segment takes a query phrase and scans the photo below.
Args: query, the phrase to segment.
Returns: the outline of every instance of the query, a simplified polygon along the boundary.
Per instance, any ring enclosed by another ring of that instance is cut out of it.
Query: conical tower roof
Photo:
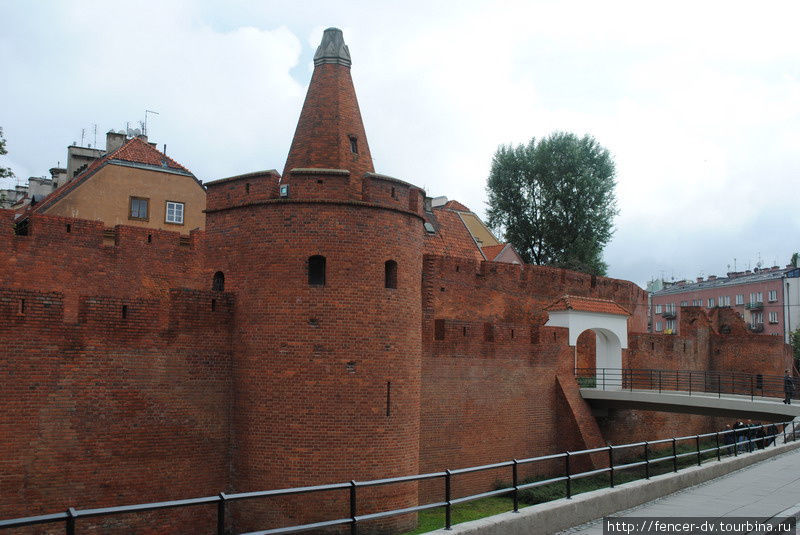
[[[284,169],[283,177],[296,168],[335,169],[348,169],[353,177],[361,177],[365,173],[374,171],[368,144],[350,72],[351,58],[341,30],[335,28],[327,28],[314,57],[315,67]]]

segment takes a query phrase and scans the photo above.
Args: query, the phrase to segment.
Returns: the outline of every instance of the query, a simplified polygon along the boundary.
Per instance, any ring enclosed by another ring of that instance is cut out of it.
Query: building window
[[[149,220],[149,213],[148,209],[149,205],[149,199],[138,197],[130,197],[130,202],[129,219],[140,220]]]
[[[768,300],[771,302],[777,301],[777,291],[775,290],[770,290],[768,293]]]
[[[658,314],[662,313],[662,306],[661,304],[657,304],[655,308],[655,313]]]
[[[662,327],[662,323],[661,321],[657,321],[656,324],[656,332],[660,332],[664,329]]]
[[[753,319],[753,323],[756,324],[762,324],[763,322],[763,313],[761,312],[757,312],[759,313],[754,313],[752,317]]]
[[[708,308],[712,308],[714,307],[715,299],[713,298],[708,298],[707,305]]]
[[[681,301],[680,306],[683,307],[688,306],[688,301]]]
[[[719,297],[719,302],[720,306],[730,306],[730,296],[723,296]]]
[[[184,224],[184,203],[168,201],[166,203],[166,217],[165,221],[168,223],[177,224]]]
[[[358,154],[358,150],[357,139],[356,137],[351,135],[349,138],[350,145],[350,149],[353,154]]]
[[[778,323],[778,313],[776,312],[769,312],[769,323],[776,324]]]
[[[326,279],[326,260],[324,256],[319,255],[315,255],[308,258],[308,284],[314,286],[324,286]]]
[[[397,262],[391,260],[385,261],[385,288],[396,289],[397,287]]]
[[[675,320],[667,320],[666,323],[666,328],[670,333],[674,333],[675,329]]]
[[[744,303],[744,295],[742,294],[737,294],[736,297],[735,301],[736,305],[743,305]]]
[[[224,286],[225,282],[224,277],[224,272],[219,271],[214,274],[212,282],[212,291],[224,291]]]
[[[436,319],[434,323],[434,340],[445,340],[445,319]]]
[[[758,292],[757,295],[757,302],[762,303],[763,303],[763,292]]]

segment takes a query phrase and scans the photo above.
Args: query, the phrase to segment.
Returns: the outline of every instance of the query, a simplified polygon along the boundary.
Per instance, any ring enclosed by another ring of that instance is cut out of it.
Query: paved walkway
[[[780,517],[800,515],[800,450],[795,450],[699,485],[625,511],[620,512],[612,516],[635,517]],[[560,532],[565,535],[602,535],[602,519]]]

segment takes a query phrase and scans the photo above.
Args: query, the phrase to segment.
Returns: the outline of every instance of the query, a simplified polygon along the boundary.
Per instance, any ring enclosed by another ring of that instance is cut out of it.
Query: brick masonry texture
[[[644,334],[646,295],[632,283],[543,267],[510,265],[423,254],[425,236],[420,216],[389,195],[364,201],[274,200],[274,174],[251,179],[250,193],[263,196],[251,202],[240,179],[210,187],[209,198],[220,197],[219,209],[208,212],[208,230],[182,240],[178,234],[120,226],[108,232],[95,222],[35,215],[26,236],[13,235],[10,212],[0,212],[5,231],[0,234],[0,340],[3,344],[2,440],[2,518],[52,512],[71,506],[97,507],[242,491],[403,475],[578,449],[608,441],[615,443],[720,428],[726,422],[702,417],[623,411],[594,420],[570,385],[574,354],[563,329],[547,327],[544,307],[566,294],[615,300],[629,310],[630,348],[623,353],[624,366],[780,373],[789,356],[780,340],[748,334],[738,317],[721,308],[710,316],[700,309],[685,309],[679,336]],[[324,507],[311,507],[306,498],[232,505],[232,528],[239,530],[340,516],[347,508],[344,495],[331,493]],[[214,510],[200,508],[191,514],[138,515],[93,523],[98,532],[156,532],[194,525],[200,534],[214,526]],[[439,484],[408,485],[365,491],[359,514],[440,497]],[[465,495],[508,477],[508,473],[458,479],[454,491]],[[307,261],[313,254],[326,256],[325,286],[309,286]],[[593,338],[584,334],[579,341],[579,362],[592,366]],[[384,288],[384,262],[398,262],[398,288]],[[375,533],[408,527],[415,519],[407,517],[370,526]],[[226,293],[209,291],[214,272],[224,272]],[[522,475],[543,474],[557,467],[541,466]],[[243,189],[228,201],[231,187]]]

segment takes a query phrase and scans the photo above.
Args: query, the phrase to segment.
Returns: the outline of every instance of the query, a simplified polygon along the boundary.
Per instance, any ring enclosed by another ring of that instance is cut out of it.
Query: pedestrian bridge
[[[785,421],[800,415],[800,401],[790,405],[783,403],[783,377],[714,371],[710,372],[689,370],[612,369],[576,369],[576,375],[582,397],[592,408],[595,415],[602,416],[610,409],[629,409],[658,411],[728,417],[761,421]]]

